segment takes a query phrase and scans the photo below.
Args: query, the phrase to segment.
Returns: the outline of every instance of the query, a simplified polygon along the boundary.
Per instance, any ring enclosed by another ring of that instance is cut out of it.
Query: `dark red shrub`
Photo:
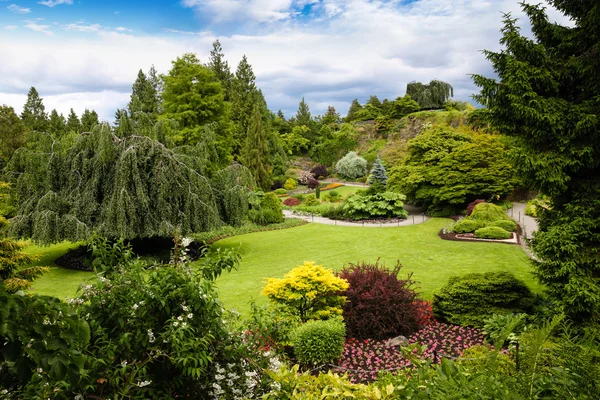
[[[410,275],[405,280],[397,279],[402,265],[398,263],[391,271],[377,263],[373,264],[350,265],[342,270],[338,276],[349,281],[349,288],[346,293],[347,301],[343,308],[343,316],[346,323],[348,337],[360,339],[382,339],[400,335],[408,336],[419,329],[420,309],[415,305],[419,299],[417,294],[413,288],[413,282]]]
[[[469,216],[471,215],[473,210],[476,205],[481,203],[485,203],[486,201],[481,199],[477,199],[469,204],[467,207],[466,211],[466,215]]]
[[[427,326],[437,323],[434,315],[432,310],[432,306],[431,302],[423,300],[416,300],[415,305],[418,317],[418,324],[420,328]]]
[[[271,191],[273,191],[284,187],[284,182],[283,182],[280,180],[274,180],[272,185],[271,186]]]
[[[318,180],[310,178],[307,183],[307,187],[310,189],[314,189],[318,187],[320,184]]]
[[[299,206],[297,205],[301,204],[301,200],[291,197],[286,199],[283,202],[284,205],[292,207],[295,206]]]
[[[328,176],[328,172],[326,167],[322,165],[318,165],[313,168],[310,171],[313,175],[315,179],[319,179],[320,177],[325,178]]]

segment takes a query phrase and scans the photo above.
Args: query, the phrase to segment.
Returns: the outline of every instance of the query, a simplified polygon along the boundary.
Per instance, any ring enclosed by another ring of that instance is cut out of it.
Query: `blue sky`
[[[272,110],[282,109],[288,116],[294,113],[301,98],[305,97],[314,115],[321,113],[331,104],[344,115],[354,97],[364,103],[372,93],[383,99],[404,95],[407,82],[440,79],[453,84],[456,98],[468,101],[476,89],[468,76],[473,73],[493,74],[489,65],[479,51],[483,49],[497,50],[503,11],[518,17],[522,16],[517,0],[187,0],[147,1],[40,0],[36,1],[0,0],[0,104],[8,104],[20,112],[30,86],[35,86],[43,97],[46,107],[66,114],[71,107],[80,114],[85,108],[95,108],[102,118],[112,122],[115,109],[126,106],[137,71],[155,65],[159,73],[166,73],[172,60],[185,52],[196,52],[201,60],[206,60],[213,41],[219,38],[232,70],[245,53],[253,67],[259,84]],[[559,23],[569,23],[563,16],[550,8],[548,14]],[[520,22],[528,32],[526,19]]]

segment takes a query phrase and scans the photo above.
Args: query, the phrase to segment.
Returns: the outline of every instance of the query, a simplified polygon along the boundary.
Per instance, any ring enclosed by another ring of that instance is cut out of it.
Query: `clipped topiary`
[[[490,203],[481,203],[474,206],[472,214],[469,217],[469,219],[484,221],[487,223],[489,223],[500,220],[510,220],[510,217],[507,216],[503,208],[494,204]]]
[[[459,220],[452,228],[453,233],[470,233],[474,232],[479,229],[485,227],[485,221],[466,219]]]
[[[285,189],[281,188],[274,190],[274,193],[277,195],[286,195],[287,193],[287,191]]]
[[[525,283],[518,279],[513,274],[506,272],[489,272],[487,273],[475,273],[451,277],[447,285],[433,295],[432,309],[437,319],[444,322],[465,326],[483,327],[484,321],[494,314],[531,313],[535,302],[535,297]]]
[[[341,271],[339,276],[348,281],[350,286],[346,292],[347,301],[343,308],[343,315],[347,325],[348,336],[359,339],[371,338],[376,339],[383,339],[400,335],[409,336],[419,328],[420,309],[417,304],[418,296],[413,287],[414,282],[410,279],[410,275],[405,279],[398,279],[401,267],[399,263],[390,271],[377,263],[371,264],[366,263],[358,264],[352,264]]]
[[[309,321],[299,327],[295,332],[292,340],[294,348],[294,353],[299,363],[305,366],[312,366],[333,363],[343,355],[345,335],[346,335],[344,323],[340,317],[322,321]]]
[[[499,220],[491,223],[489,226],[496,226],[501,228],[509,232],[513,232],[517,230],[517,226],[516,222],[509,220]]]
[[[477,229],[475,232],[475,237],[483,239],[494,239],[499,240],[508,239],[512,237],[511,233],[497,226],[488,226],[483,228]]]

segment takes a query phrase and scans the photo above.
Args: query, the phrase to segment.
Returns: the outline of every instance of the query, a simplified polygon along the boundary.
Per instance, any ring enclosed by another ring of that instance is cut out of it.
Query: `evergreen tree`
[[[484,115],[493,128],[515,138],[515,147],[509,154],[517,171],[529,187],[550,197],[551,208],[538,211],[539,228],[531,244],[538,261],[534,264],[540,281],[571,319],[577,322],[600,323],[600,196],[600,141],[600,56],[600,8],[597,1],[552,0],[548,2],[569,17],[574,26],[567,27],[551,22],[541,5],[521,4],[531,22],[533,38],[523,36],[511,15],[505,16],[501,42],[505,48],[500,52],[485,51],[499,79],[492,79],[475,74],[474,81],[482,89],[476,100],[485,106]]]
[[[389,108],[389,113],[388,115],[392,118],[399,119],[411,113],[419,111],[420,107],[418,103],[412,99],[410,95],[406,95],[403,97],[398,97],[395,101],[390,103]]]
[[[411,82],[407,84],[406,94],[418,103],[421,109],[439,109],[443,108],[445,102],[454,95],[453,87],[449,84],[445,82],[437,80],[433,80],[428,84],[424,84],[420,82]]]
[[[264,190],[269,190],[271,182],[271,168],[269,164],[269,151],[266,131],[265,131],[262,120],[262,113],[259,106],[255,106],[253,110],[249,127],[241,157],[243,163],[252,173],[258,185]]]
[[[48,125],[48,132],[54,137],[59,137],[66,133],[66,120],[62,114],[59,115],[55,108],[50,112],[50,117]]]
[[[39,95],[35,87],[31,87],[28,93],[26,102],[21,113],[21,118],[26,128],[30,131],[35,131],[42,132],[47,130],[48,118],[43,104],[43,100]]]
[[[201,64],[195,54],[187,53],[172,62],[172,67],[168,74],[163,76],[163,105],[164,113],[160,118],[176,120],[179,125],[179,129],[173,138],[176,145],[195,145],[201,139],[203,132],[203,126],[215,122],[222,122],[226,114],[223,89],[215,74],[207,67]]]
[[[68,132],[79,133],[81,132],[81,123],[77,115],[71,107],[70,112],[67,120],[66,127],[66,128]]]
[[[366,104],[369,104],[376,108],[380,110],[382,110],[382,104],[381,102],[376,95],[371,95],[369,99]]]
[[[126,109],[118,109],[115,114],[115,120],[114,124],[115,126],[114,131],[117,136],[122,138],[125,137],[130,136],[134,134],[134,125],[132,120],[129,116]]]
[[[225,93],[225,102],[230,100],[231,83],[232,85],[233,75],[227,61],[225,60],[223,52],[222,47],[218,39],[213,42],[213,48],[210,53],[209,60],[207,65],[215,74],[221,83],[224,89]]]
[[[132,87],[132,93],[127,107],[130,117],[135,124],[152,125],[156,121],[158,114],[158,98],[156,84],[140,69],[137,77]],[[153,73],[155,76],[155,71]]]
[[[312,121],[311,119],[311,115],[308,104],[305,101],[304,96],[299,104],[299,106],[296,115],[296,123],[299,125],[304,125],[310,127]]]
[[[0,166],[0,170],[3,165],[8,162],[18,148],[25,146],[26,142],[26,129],[23,123],[12,107],[2,105],[0,108],[0,158],[4,161]]]
[[[384,186],[387,184],[387,179],[388,179],[385,167],[382,163],[380,156],[378,155],[376,160],[370,173],[369,182],[370,184],[374,184],[377,182]]]
[[[81,132],[90,132],[95,127],[100,124],[99,117],[95,110],[91,110],[91,111],[86,108],[83,113],[81,117]]]
[[[345,117],[344,122],[351,122],[357,118],[357,115],[363,108],[360,104],[356,98],[352,102],[347,114],[346,119]]]
[[[245,55],[244,55],[237,68],[231,87],[232,119],[236,126],[234,135],[235,147],[235,154],[239,152],[245,141],[245,136],[248,131],[251,116],[253,115],[253,109],[257,102],[258,95],[255,80],[255,76],[251,67]]]
[[[321,120],[322,125],[337,124],[341,123],[341,119],[340,115],[333,106],[328,106],[327,112],[324,114]]]
[[[147,76],[148,81],[149,81],[155,95],[155,107],[154,112],[158,114],[162,113],[162,82],[153,64],[149,70]]]

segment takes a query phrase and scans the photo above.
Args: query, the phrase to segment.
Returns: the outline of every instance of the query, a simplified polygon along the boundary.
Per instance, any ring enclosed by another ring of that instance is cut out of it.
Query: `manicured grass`
[[[30,291],[33,293],[54,296],[63,299],[75,297],[77,289],[82,282],[92,276],[94,273],[88,272],[71,270],[59,267],[54,264],[54,260],[61,256],[71,249],[78,247],[80,243],[65,242],[49,246],[41,246],[31,245],[24,249],[25,252],[32,254],[38,254],[42,257],[31,265],[48,266],[51,270],[33,282],[32,287]]]
[[[342,227],[317,224],[310,224],[299,227],[277,231],[254,233],[225,239],[215,243],[217,247],[241,247],[244,252],[239,270],[223,275],[217,282],[221,298],[225,306],[236,310],[244,315],[250,310],[249,302],[252,298],[259,304],[267,304],[266,299],[260,295],[264,279],[268,277],[281,277],[290,270],[306,261],[313,261],[338,271],[345,265],[362,261],[374,262],[379,258],[390,268],[399,259],[404,267],[401,274],[413,273],[412,279],[419,282],[420,291],[425,299],[431,299],[434,292],[446,284],[451,276],[475,272],[498,271],[510,271],[537,292],[541,289],[532,275],[528,258],[520,246],[495,243],[472,242],[468,243],[442,240],[437,235],[438,231],[448,224],[450,220],[437,218],[423,224],[394,228],[382,228]]]

